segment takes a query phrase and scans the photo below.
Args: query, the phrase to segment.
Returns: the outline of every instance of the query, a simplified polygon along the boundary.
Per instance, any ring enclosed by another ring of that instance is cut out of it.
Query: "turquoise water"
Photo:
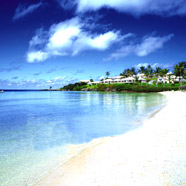
[[[17,186],[30,185],[40,177],[46,174],[53,167],[57,166],[63,157],[68,157],[68,146],[71,144],[81,144],[86,143],[95,138],[122,134],[130,130],[137,128],[136,121],[145,118],[146,115],[159,107],[164,100],[163,96],[159,94],[129,93],[110,93],[88,92],[50,92],[35,91],[31,92],[6,92],[0,95],[0,183],[1,186]]]

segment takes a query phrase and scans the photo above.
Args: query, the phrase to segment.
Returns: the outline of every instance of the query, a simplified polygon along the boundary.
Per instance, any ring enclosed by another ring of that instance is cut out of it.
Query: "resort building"
[[[90,85],[95,85],[101,83],[107,84],[120,83],[135,83],[136,81],[136,80],[141,83],[147,83],[147,79],[146,81],[147,76],[144,75],[146,74],[136,74],[138,75],[128,76],[130,77],[118,76],[106,78],[101,81],[95,81],[91,82],[90,80],[80,80],[80,83],[86,83]],[[167,83],[182,82],[186,81],[182,76],[178,76],[172,75],[172,72],[168,73],[167,74],[167,75],[163,77],[158,76],[156,82],[159,83]],[[153,84],[154,81],[152,79],[149,83],[148,81],[149,84]]]
[[[113,83],[115,82],[111,79],[106,79],[102,81],[104,82],[102,83],[108,84]]]
[[[139,76],[138,81],[142,83],[146,83],[146,79],[142,78],[144,77],[140,77]]]
[[[88,84],[91,85],[95,85],[101,83],[100,81],[96,81],[90,82],[90,80]]]
[[[89,83],[91,81],[87,80],[80,80],[79,83]]]

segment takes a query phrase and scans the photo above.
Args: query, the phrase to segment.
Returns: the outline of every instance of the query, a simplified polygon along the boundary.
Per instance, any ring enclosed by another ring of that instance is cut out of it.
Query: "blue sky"
[[[59,88],[66,84],[75,82],[84,79],[91,79],[98,80],[104,76],[106,71],[110,71],[111,76],[119,75],[125,68],[136,67],[149,64],[155,66],[172,69],[175,64],[181,61],[185,60],[186,48],[186,4],[185,0],[148,0],[119,0],[115,1],[111,0],[76,0],[72,1],[68,0],[16,0],[12,1],[8,0],[1,3],[0,12],[0,22],[1,26],[0,33],[1,42],[0,47],[0,89],[7,89],[23,88],[34,89],[47,88],[51,86],[54,88]]]

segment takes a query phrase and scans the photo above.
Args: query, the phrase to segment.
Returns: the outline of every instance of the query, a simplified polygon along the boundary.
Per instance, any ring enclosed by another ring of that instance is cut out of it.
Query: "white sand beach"
[[[186,93],[180,92],[165,92],[164,94],[167,98],[167,105],[149,119],[144,121],[143,126],[135,130],[120,136],[97,139],[93,141],[83,150],[77,155],[36,184],[38,186],[186,186]]]

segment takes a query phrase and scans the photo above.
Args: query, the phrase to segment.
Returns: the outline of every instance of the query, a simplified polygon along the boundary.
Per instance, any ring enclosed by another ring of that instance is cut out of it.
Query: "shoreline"
[[[121,186],[125,185],[130,186],[147,186],[151,185],[156,186],[167,186],[171,185],[176,186],[186,184],[186,176],[182,175],[186,170],[186,143],[186,136],[185,138],[186,126],[182,124],[186,119],[186,108],[183,106],[186,101],[186,93],[178,92],[164,92],[160,94],[165,95],[168,101],[164,106],[157,111],[153,112],[148,119],[144,121],[143,126],[139,128],[119,136],[100,138],[94,140],[84,147],[80,152],[54,171],[34,185],[41,186],[77,186],[79,185],[84,186],[89,185],[112,186],[116,185]],[[176,113],[174,113],[174,106],[176,109]],[[179,141],[183,145],[179,146]]]

